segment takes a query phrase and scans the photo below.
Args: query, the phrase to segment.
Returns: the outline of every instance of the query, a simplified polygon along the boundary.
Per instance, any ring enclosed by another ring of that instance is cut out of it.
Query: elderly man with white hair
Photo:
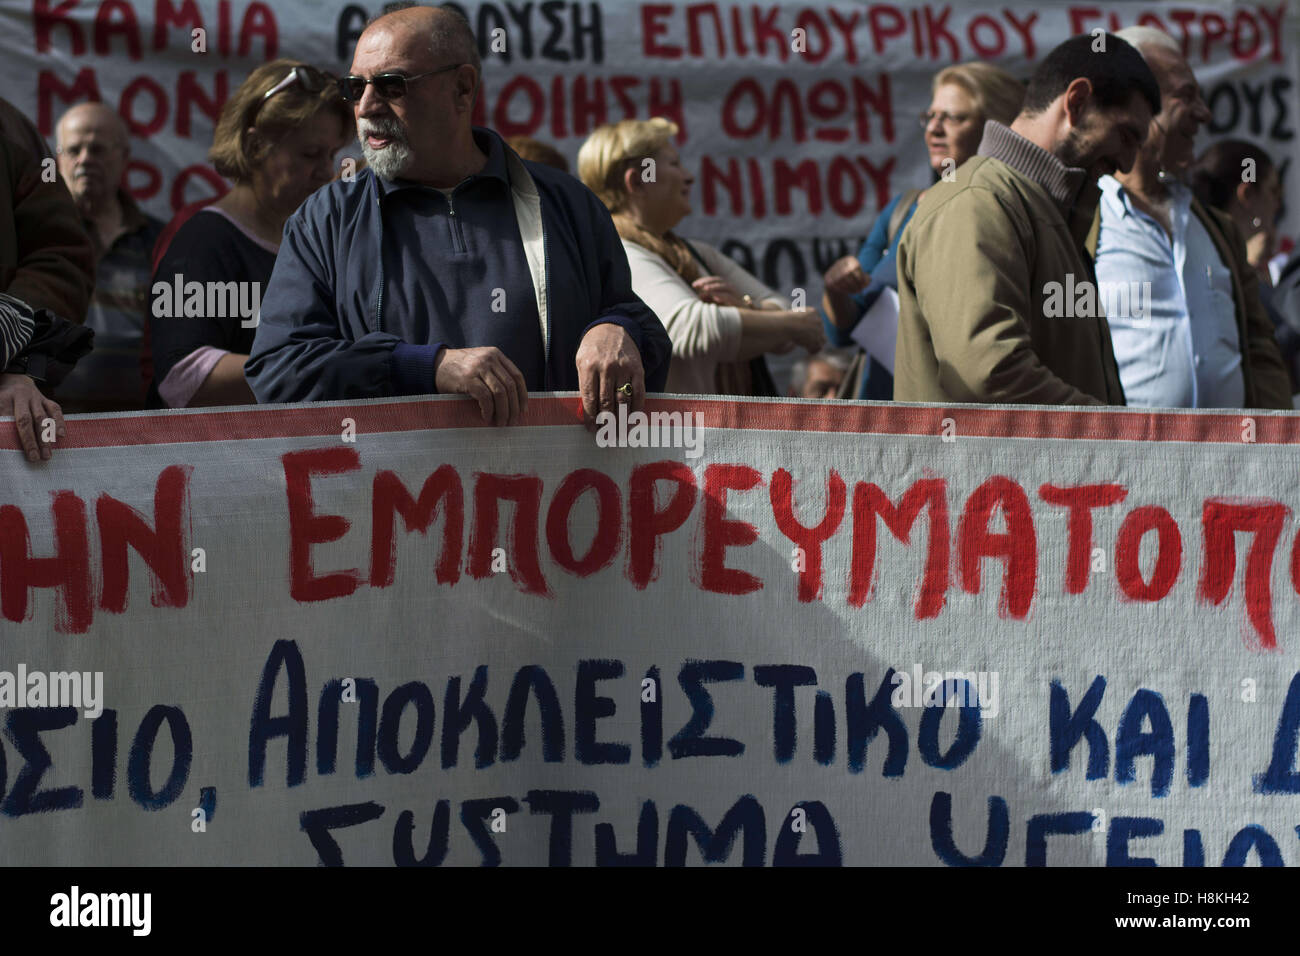
[[[1289,380],[1239,231],[1227,215],[1201,205],[1181,178],[1194,159],[1194,137],[1211,116],[1196,79],[1175,39],[1151,27],[1132,27],[1116,34],[1139,50],[1161,87],[1161,110],[1152,117],[1148,135],[1130,172],[1100,178],[1102,198],[1087,245],[1095,258],[1099,303],[1106,311],[1127,405],[1145,407],[1292,408]]]
[[[84,325],[94,330],[94,347],[57,387],[56,394],[65,411],[93,412],[141,409],[145,400],[140,365],[141,340],[150,299],[151,252],[164,223],[142,212],[124,187],[123,177],[129,157],[128,131],[118,114],[102,103],[84,103],[71,107],[58,122],[56,132],[59,171],[73,196],[94,249],[96,261],[96,284]]]

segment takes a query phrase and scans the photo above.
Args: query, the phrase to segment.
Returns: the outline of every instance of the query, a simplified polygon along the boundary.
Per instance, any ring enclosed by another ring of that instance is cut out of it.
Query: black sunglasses
[[[339,80],[340,97],[349,102],[357,102],[363,97],[366,85],[373,84],[378,95],[385,100],[399,99],[406,94],[408,84],[419,79],[456,69],[465,64],[454,64],[440,69],[412,76],[399,73],[384,73],[375,75],[370,80],[358,75],[346,75]]]
[[[257,116],[263,106],[272,96],[296,82],[309,94],[317,94],[339,81],[334,74],[305,65],[293,67],[287,76],[269,90],[258,100],[247,123],[248,127],[254,125]]]

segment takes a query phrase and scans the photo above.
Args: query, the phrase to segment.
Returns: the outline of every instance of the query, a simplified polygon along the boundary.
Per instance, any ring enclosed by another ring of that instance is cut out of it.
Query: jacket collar
[[[473,133],[476,142],[488,155],[488,162],[478,176],[490,176],[501,180],[508,185],[533,286],[545,355],[548,360],[546,375],[548,386],[551,380],[549,361],[550,352],[549,283],[545,232],[541,197],[534,179],[519,156],[494,131],[475,127]],[[364,188],[370,190],[379,214],[381,236],[383,228],[383,197],[389,193],[405,188],[428,188],[404,181],[385,182],[368,167],[369,181]]]
[[[991,119],[986,122],[981,142],[977,154],[999,160],[1042,187],[1056,203],[1064,218],[1069,219],[1069,212],[1087,178],[1086,169],[1067,166],[1051,153],[997,121]]]

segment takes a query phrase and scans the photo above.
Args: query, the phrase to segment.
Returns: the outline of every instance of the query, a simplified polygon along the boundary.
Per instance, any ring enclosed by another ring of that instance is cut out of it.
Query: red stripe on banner
[[[971,405],[946,406],[912,404],[750,400],[693,397],[648,399],[646,411],[698,413],[703,427],[779,431],[808,431],[941,437],[949,420],[948,430],[957,437],[1060,439],[1244,444],[1251,435],[1257,445],[1300,445],[1300,415],[1274,412],[1203,413],[1111,409],[1103,410],[1031,407],[1013,408]],[[118,415],[68,416],[66,435],[57,448],[84,448],[335,435],[342,433],[343,419],[352,418],[358,435],[428,429],[484,427],[476,404],[470,400],[420,398],[354,403],[251,407],[228,410],[164,411]],[[521,424],[529,426],[571,426],[580,423],[579,398],[533,395]],[[0,450],[21,450],[16,431],[8,423],[0,427]]]

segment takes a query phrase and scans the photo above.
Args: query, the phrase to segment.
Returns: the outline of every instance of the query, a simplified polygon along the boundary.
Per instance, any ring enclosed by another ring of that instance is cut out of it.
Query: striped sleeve
[[[0,292],[0,372],[26,347],[32,336],[34,328],[33,314],[31,308],[21,300]]]

